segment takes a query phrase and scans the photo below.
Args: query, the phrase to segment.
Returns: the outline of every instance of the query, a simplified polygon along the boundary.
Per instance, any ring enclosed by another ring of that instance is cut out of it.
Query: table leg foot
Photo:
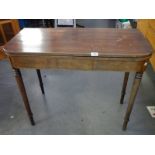
[[[126,119],[125,118],[122,129],[123,130],[125,131],[127,127],[128,121],[130,120]]]
[[[41,75],[40,69],[36,69],[39,81],[40,87],[43,95],[44,93],[45,95],[43,83]]]
[[[31,125],[35,126],[33,125],[35,125],[35,122],[32,116],[30,119]]]
[[[123,104],[125,93],[126,95],[126,89],[129,76],[129,72],[125,72],[123,84],[121,95],[120,104]]]
[[[19,69],[14,69],[15,73],[16,80],[21,94],[22,95],[22,99],[23,99],[26,110],[29,117],[29,119],[32,125],[35,125],[34,118],[33,120],[33,115],[30,107],[28,99],[25,88],[21,73]]]
[[[126,130],[127,126],[130,116],[134,103],[136,95],[137,95],[138,89],[139,88],[143,73],[139,72],[138,71],[135,75],[134,81],[132,86],[131,93],[127,109],[124,120],[123,126],[123,130]]]

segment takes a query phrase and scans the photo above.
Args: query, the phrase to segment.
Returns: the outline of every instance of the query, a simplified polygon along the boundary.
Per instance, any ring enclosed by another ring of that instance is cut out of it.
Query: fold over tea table
[[[26,108],[31,124],[33,125],[35,124],[31,110],[21,74],[20,70],[21,68],[38,69],[50,68],[63,69],[86,70],[90,70],[95,71],[99,70],[114,71],[121,71],[125,73],[120,103],[123,103],[126,88],[129,74],[129,72],[135,72],[135,76],[127,109],[124,120],[123,126],[123,130],[125,130],[133,107],[135,98],[142,78],[143,73],[147,66],[152,50],[151,46],[138,30],[134,29],[124,29],[102,28],[59,28],[55,29],[51,28],[25,28],[18,33],[14,38],[7,43],[3,50],[8,56],[13,69],[14,69],[15,73],[16,80]]]

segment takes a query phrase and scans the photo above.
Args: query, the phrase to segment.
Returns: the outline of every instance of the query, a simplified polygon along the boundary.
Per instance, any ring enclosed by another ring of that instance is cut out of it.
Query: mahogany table
[[[21,94],[31,123],[33,125],[35,124],[31,110],[20,70],[20,68],[38,69],[49,68],[66,69],[89,70],[94,70],[92,71],[100,70],[117,71],[121,71],[125,72],[121,98],[120,103],[123,103],[125,93],[128,79],[129,75],[129,72],[135,72],[135,76],[128,105],[126,114],[124,120],[123,126],[123,130],[125,130],[127,126],[129,119],[134,103],[135,98],[144,72],[148,63],[152,50],[151,46],[138,30],[134,29],[124,29],[102,28],[59,28],[55,29],[49,28],[25,28],[18,33],[12,40],[8,42],[4,48],[5,52],[8,56],[13,69],[14,69],[15,73],[16,80]],[[43,86],[41,80],[41,84],[43,88]]]

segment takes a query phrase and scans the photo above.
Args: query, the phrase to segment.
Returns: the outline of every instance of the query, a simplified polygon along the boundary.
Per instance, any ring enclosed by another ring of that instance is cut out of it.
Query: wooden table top
[[[134,29],[126,29],[104,28],[56,28],[58,29],[50,28],[25,28],[19,32],[16,36],[7,43],[5,47],[5,51],[7,55],[21,56],[22,55],[54,55],[61,56],[59,55],[79,56],[90,56],[92,52],[98,52],[99,56],[104,57],[120,57],[127,57],[131,58],[136,57],[146,57],[151,55],[152,48],[148,42],[138,30]]]

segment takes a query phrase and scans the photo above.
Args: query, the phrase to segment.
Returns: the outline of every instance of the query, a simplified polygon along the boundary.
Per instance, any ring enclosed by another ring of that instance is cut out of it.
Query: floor
[[[132,72],[129,79],[127,92],[124,104],[120,106],[119,102],[124,73],[120,72],[80,71],[58,70],[41,70],[45,89],[45,95],[42,95],[35,70],[22,70],[22,74],[29,99],[36,123],[36,126],[31,126],[26,113],[23,103],[14,78],[14,74],[7,60],[0,61],[0,134],[4,135],[13,134],[50,134],[54,135],[71,134],[83,134],[81,135],[90,134],[102,134],[106,135],[113,134],[151,134],[155,134],[155,119],[152,118],[145,107],[149,105],[155,105],[155,74],[149,65],[144,75],[137,98],[136,100],[128,127],[126,131],[122,131],[122,124],[127,105],[127,103],[134,74]]]

